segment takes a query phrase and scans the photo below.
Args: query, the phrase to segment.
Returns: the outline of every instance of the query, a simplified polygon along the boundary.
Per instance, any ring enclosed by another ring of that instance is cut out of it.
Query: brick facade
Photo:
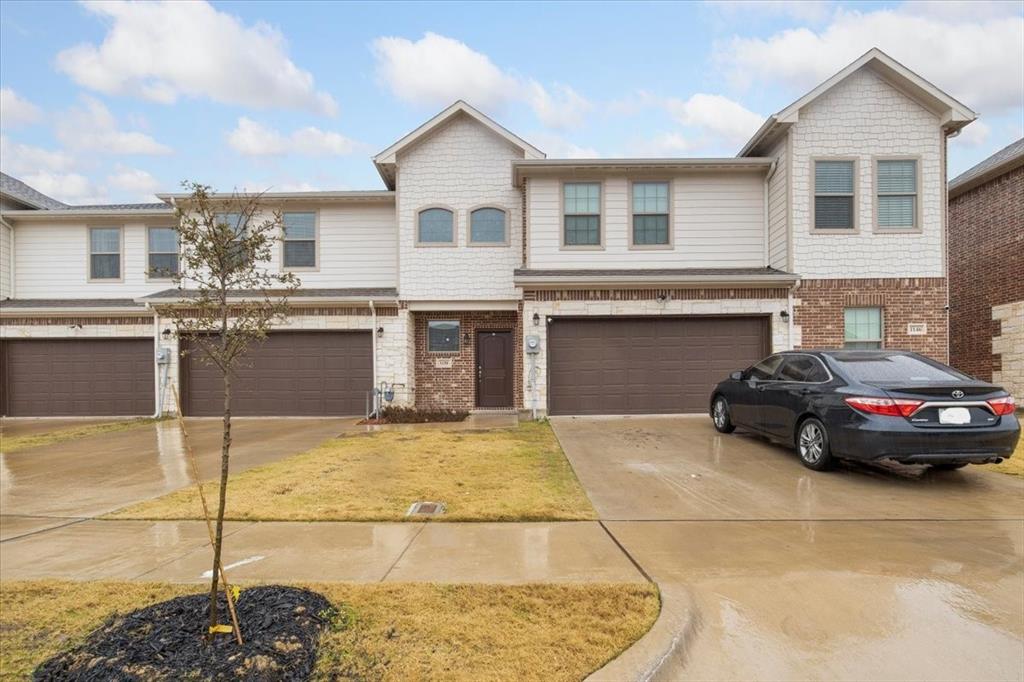
[[[513,355],[513,408],[522,405],[522,370],[521,317],[519,311],[469,311],[413,312],[414,343],[415,405],[421,408],[472,409],[476,406],[476,336],[478,331],[508,331],[512,333]],[[458,320],[460,324],[460,351],[451,353],[429,353],[427,343],[427,322],[431,320]]]
[[[800,348],[842,348],[844,343],[844,309],[850,307],[882,307],[883,346],[887,348],[911,350],[943,362],[947,361],[948,317],[945,309],[947,292],[945,278],[878,278],[872,279],[803,280],[795,293],[794,321],[800,332]],[[921,335],[908,335],[908,326],[911,322],[926,324],[926,333]]]
[[[949,260],[951,348],[952,363],[960,369],[983,380],[993,380],[997,373],[1005,384],[1003,365],[1016,359],[993,353],[993,337],[1001,337],[1001,345],[1012,348],[1013,325],[995,318],[993,308],[1024,301],[1024,166],[1011,171],[952,199],[949,204]],[[1024,389],[1024,380],[1018,379],[1014,384],[1019,396]]]

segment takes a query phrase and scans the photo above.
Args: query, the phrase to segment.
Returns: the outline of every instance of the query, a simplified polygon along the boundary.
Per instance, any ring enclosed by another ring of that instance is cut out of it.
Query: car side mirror
[[[743,372],[739,371],[735,371],[730,374],[730,379],[736,381],[741,381],[743,378]]]

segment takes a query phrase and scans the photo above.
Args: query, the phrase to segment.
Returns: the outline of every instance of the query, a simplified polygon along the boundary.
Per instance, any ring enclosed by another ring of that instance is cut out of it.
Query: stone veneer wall
[[[948,322],[946,310],[946,281],[942,278],[885,278],[881,279],[838,279],[801,281],[795,293],[795,323],[800,329],[800,348],[842,348],[845,334],[844,309],[848,307],[880,307],[883,311],[883,345],[887,348],[913,350],[943,362],[947,362]],[[923,335],[907,335],[907,323],[923,323],[927,325],[927,333]]]
[[[508,331],[512,332],[513,356],[513,408],[522,404],[522,344],[520,314],[516,311],[440,311],[413,313],[415,369],[415,405],[421,408],[472,409],[476,406],[476,335],[478,331]],[[449,353],[430,353],[427,349],[427,324],[428,320],[460,320],[460,351]]]
[[[985,380],[994,380],[996,375],[1005,376],[1008,354],[1012,354],[1014,321],[1012,304],[1024,301],[1024,165],[952,199],[949,205],[949,263],[951,354],[953,364],[961,370]],[[1024,391],[1024,385],[1017,383],[1018,398]],[[995,337],[1001,337],[1000,350],[996,350]],[[1023,324],[1019,313],[1015,325]]]
[[[523,409],[545,413],[547,408],[547,318],[562,316],[606,316],[713,315],[771,315],[771,347],[774,352],[799,346],[800,338],[798,329],[790,339],[788,324],[780,317],[787,305],[787,289],[752,289],[609,289],[552,291],[542,290],[524,292],[522,339],[519,346],[525,346],[525,336],[536,335],[540,338],[540,354],[523,358]],[[540,324],[534,325],[532,316],[536,313]]]
[[[1000,324],[999,334],[992,338],[992,348],[995,364],[992,374],[992,381],[1000,385],[1017,398],[1018,402],[1024,402],[1024,300],[991,308],[993,319]]]

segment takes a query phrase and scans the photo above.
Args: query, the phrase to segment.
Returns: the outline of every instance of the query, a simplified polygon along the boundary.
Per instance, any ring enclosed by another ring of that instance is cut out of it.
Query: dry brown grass
[[[531,521],[596,519],[596,515],[548,424],[530,421],[514,428],[479,431],[433,429],[384,431],[334,438],[307,452],[230,477],[226,518],[236,520],[328,520],[401,521],[414,501],[441,501],[447,505],[447,513],[438,519],[456,521]],[[201,519],[201,506],[194,487],[118,510],[107,518],[128,519]],[[206,484],[212,496],[214,483]]]
[[[1018,442],[1012,457],[1009,458],[998,464],[994,464],[982,465],[987,469],[1010,475],[1024,477],[1024,436]]]
[[[158,420],[150,418],[135,419],[82,425],[46,432],[22,435],[13,437],[4,435],[0,444],[0,451],[9,454],[14,452],[68,441],[99,434],[128,430],[144,425],[151,424]]]
[[[344,616],[321,641],[316,678],[336,680],[580,680],[623,651],[650,628],[659,613],[657,589],[651,584],[491,585],[377,584],[333,584],[305,585],[326,595]],[[39,582],[8,582],[0,586],[0,631],[4,640],[0,652],[0,670],[5,678],[25,678],[41,662],[62,650],[76,645],[115,611],[127,612],[167,598],[201,591],[197,586],[148,583],[43,581]]]

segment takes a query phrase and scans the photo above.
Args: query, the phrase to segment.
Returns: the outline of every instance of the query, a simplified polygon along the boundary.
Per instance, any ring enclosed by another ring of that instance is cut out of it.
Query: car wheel
[[[717,396],[713,402],[712,407],[712,415],[713,423],[717,431],[728,434],[733,432],[736,427],[731,421],[728,403],[725,398],[721,396]]]
[[[931,465],[932,469],[943,471],[950,471],[959,469],[965,467],[968,463],[943,463],[935,464]]]
[[[830,450],[830,444],[827,431],[821,421],[812,417],[803,422],[799,428],[796,441],[798,455],[805,466],[813,470],[822,471],[831,467],[833,459]]]

